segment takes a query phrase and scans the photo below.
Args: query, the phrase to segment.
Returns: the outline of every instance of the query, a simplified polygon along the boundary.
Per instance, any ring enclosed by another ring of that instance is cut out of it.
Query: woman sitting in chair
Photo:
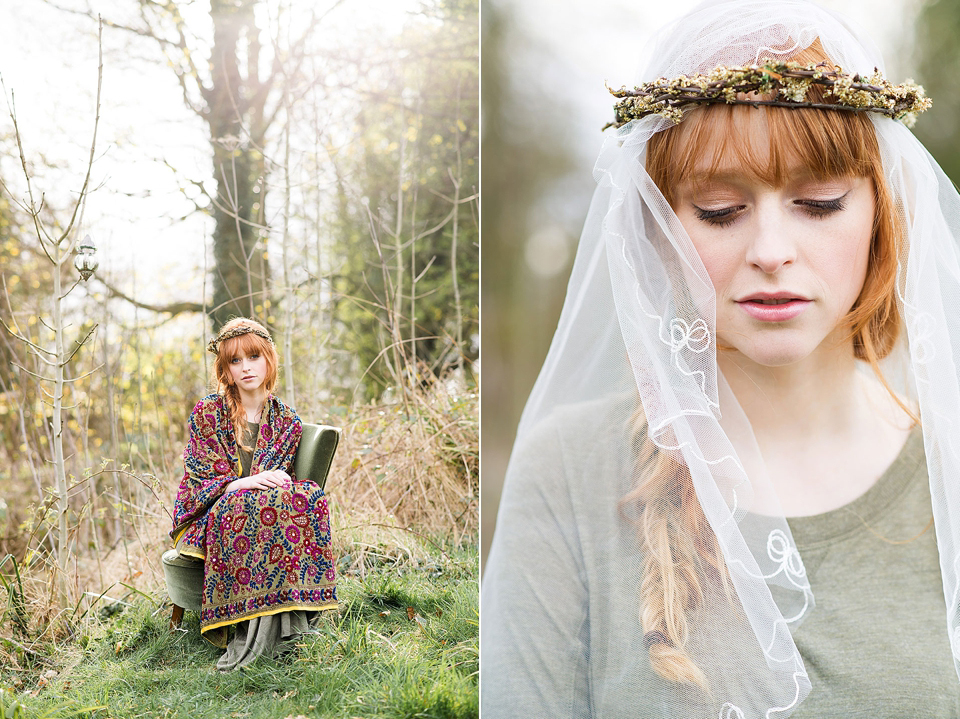
[[[293,477],[293,466],[302,431],[300,417],[272,394],[277,379],[278,357],[272,338],[263,326],[251,319],[237,318],[227,322],[207,348],[215,354],[214,381],[217,391],[200,400],[189,417],[189,440],[184,451],[185,472],[176,498],[172,535],[180,555],[204,560],[201,635],[227,650],[217,663],[221,671],[243,667],[261,655],[275,655],[306,629],[317,611],[337,608],[328,506],[323,490],[308,478]],[[228,643],[229,627],[236,627]]]

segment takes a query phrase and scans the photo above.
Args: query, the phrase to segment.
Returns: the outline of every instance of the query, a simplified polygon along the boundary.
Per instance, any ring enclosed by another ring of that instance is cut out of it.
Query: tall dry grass
[[[328,484],[328,492],[336,495],[339,506],[349,514],[404,527],[412,527],[423,533],[449,535],[457,546],[476,533],[478,521],[478,401],[476,392],[468,392],[446,383],[436,382],[429,388],[413,393],[406,404],[359,407],[346,419],[341,447],[335,459]]]

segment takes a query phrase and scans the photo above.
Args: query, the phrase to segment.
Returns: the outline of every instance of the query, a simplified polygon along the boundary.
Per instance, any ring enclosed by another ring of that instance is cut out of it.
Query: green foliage
[[[0,719],[25,719],[26,716],[23,707],[16,699],[12,692],[6,690],[0,687]]]
[[[0,616],[0,627],[4,626],[5,621],[9,618],[13,627],[14,635],[21,636],[26,633],[28,626],[28,620],[22,579],[18,562],[13,555],[8,554],[0,562],[0,582],[7,594],[6,601]],[[11,577],[4,576],[3,571],[8,564],[12,567]]]
[[[914,131],[954,183],[960,182],[960,79],[954,69],[960,65],[960,0],[935,0],[926,2],[918,17],[915,31],[918,80],[924,87],[927,95],[933,99],[933,108],[918,120]]]
[[[479,130],[478,5],[476,0],[436,0],[410,21],[393,46],[383,46],[364,75],[367,86],[359,91],[369,99],[361,105],[356,120],[355,140],[340,158],[335,243],[342,263],[333,281],[341,345],[353,355],[360,373],[370,370],[365,379],[366,396],[374,396],[399,379],[400,367],[439,374],[462,359],[477,357],[470,338],[478,332],[479,230],[476,199],[479,174]]]
[[[305,636],[293,653],[278,660],[260,660],[244,670],[223,674],[214,669],[219,651],[199,636],[197,614],[187,614],[182,632],[169,632],[167,611],[157,611],[155,604],[140,601],[109,619],[107,625],[78,652],[76,668],[43,689],[0,695],[24,717],[47,716],[201,718],[348,717],[465,719],[478,716],[478,597],[477,546],[437,550],[424,562],[382,559],[348,574],[338,583],[342,597],[340,614],[323,614],[315,635]],[[0,668],[0,685],[10,679]]]
[[[90,717],[106,707],[102,705],[79,706],[76,702],[69,701],[58,706],[47,708],[42,714],[34,713],[18,700],[13,692],[0,687],[0,719],[69,719],[75,717]]]

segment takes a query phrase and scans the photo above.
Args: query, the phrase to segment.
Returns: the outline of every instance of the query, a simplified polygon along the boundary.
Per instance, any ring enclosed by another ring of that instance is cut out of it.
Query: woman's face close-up
[[[266,378],[267,364],[265,356],[255,352],[250,354],[241,353],[229,362],[231,377],[241,391],[254,392],[262,386]]]
[[[874,223],[875,193],[872,180],[864,177],[818,177],[796,162],[782,187],[772,187],[749,173],[733,158],[703,180],[685,183],[677,194],[674,209],[694,245],[715,288],[717,299],[717,334],[719,347],[732,348],[750,361],[763,366],[783,366],[801,361],[821,347],[833,349],[844,342],[847,330],[839,325],[858,297],[866,275]],[[707,147],[702,156],[712,157],[712,147]],[[756,142],[767,143],[762,136]]]

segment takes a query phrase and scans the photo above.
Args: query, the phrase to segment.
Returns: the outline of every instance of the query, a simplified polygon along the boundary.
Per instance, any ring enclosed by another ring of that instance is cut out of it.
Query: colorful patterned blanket
[[[176,499],[172,535],[181,554],[205,560],[201,632],[252,618],[297,609],[319,610],[337,607],[328,504],[322,489],[308,478],[293,477],[293,465],[303,425],[294,411],[273,396],[268,400],[256,439],[250,473],[282,468],[295,480],[290,489],[240,490],[224,494],[224,487],[239,476],[240,464],[237,443],[223,396],[212,394],[200,401],[189,417],[189,439],[183,455],[185,471]]]

